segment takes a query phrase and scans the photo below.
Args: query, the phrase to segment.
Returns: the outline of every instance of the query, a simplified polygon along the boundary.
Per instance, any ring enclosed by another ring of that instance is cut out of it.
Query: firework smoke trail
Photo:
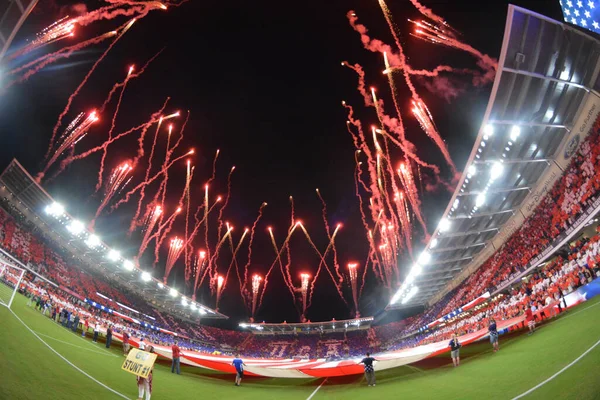
[[[323,254],[320,262],[314,277],[311,282],[307,309],[312,303],[312,296],[314,292],[314,288],[322,267],[325,266],[325,268],[329,270],[324,260],[327,256],[328,252],[335,246],[335,238],[339,229],[342,226],[338,225],[334,231],[329,241],[328,245]],[[330,272],[330,275],[333,281],[333,276]],[[334,282],[335,285],[335,279]]]
[[[175,263],[180,256],[183,250],[183,240],[176,236],[170,241],[168,257],[167,258],[165,273],[163,279],[164,284],[167,284],[167,279]]]
[[[165,157],[163,164],[163,170],[169,162],[171,158],[173,153],[178,147],[183,139],[185,129],[189,120],[190,112],[188,111],[186,118],[180,130],[180,134],[178,139],[172,147],[170,147],[171,138],[173,127],[172,123],[169,126],[169,131],[167,139],[167,143]],[[168,170],[167,169],[159,186],[159,188],[150,204],[158,203],[164,205],[166,197],[168,180],[169,180]],[[162,222],[163,218],[162,215],[160,221]],[[159,197],[161,198],[159,203]]]
[[[194,154],[194,150],[190,150],[190,151],[176,158],[171,161],[158,172],[147,181],[142,182],[132,189],[128,191],[123,199],[119,200],[111,209],[113,211],[123,204],[128,202],[130,200],[131,196],[138,192],[142,187],[147,186],[151,184],[160,177],[164,175],[168,170],[172,166],[177,162],[193,154]]]
[[[298,222],[288,231],[288,235],[285,239],[281,249],[278,249],[271,227],[268,228],[271,239],[276,256],[275,260],[271,265],[265,277],[263,289],[260,299],[258,307],[259,309],[262,304],[264,295],[268,282],[268,278],[274,267],[278,262],[284,278],[284,280],[294,297],[294,289],[293,285],[290,287],[289,281],[291,281],[291,276],[286,276],[283,265],[281,261],[281,255],[286,247],[293,233],[296,228],[300,223]]]
[[[164,231],[157,240],[155,250],[155,256],[154,265],[158,264],[159,258],[159,251],[162,244],[171,230],[175,219],[173,219],[170,224],[166,227]],[[190,183],[193,177],[193,170],[192,168],[190,175],[187,176],[186,183],[183,190],[182,194],[178,202],[178,210],[182,211],[183,203],[184,199],[189,190]],[[187,247],[188,243],[185,243],[186,248]],[[187,165],[189,166],[189,159]]]
[[[165,48],[163,48],[160,50],[146,62],[140,70],[136,72],[130,72],[124,81],[119,82],[112,87],[109,93],[100,108],[100,113],[102,113],[107,106],[118,89],[125,87],[130,79],[134,79],[140,77],[154,60],[163,52]]]
[[[358,89],[362,96],[366,106],[374,107],[381,125],[387,127],[398,136],[398,140],[390,136],[390,138],[397,146],[413,160],[424,167],[431,169],[436,175],[439,174],[439,169],[436,165],[429,164],[421,160],[415,153],[416,148],[414,144],[406,139],[405,134],[405,130],[400,113],[397,118],[393,118],[384,113],[384,103],[382,99],[377,99],[373,88],[370,93],[366,90],[365,79],[365,72],[359,64],[353,65],[345,61],[341,64],[355,71],[359,78]],[[364,135],[362,135],[362,130],[358,130],[364,143]],[[345,102],[342,102],[342,105],[347,108]],[[355,122],[353,125],[357,126]],[[363,148],[362,150],[367,150]]]
[[[418,193],[416,187],[413,174],[409,167],[406,166],[407,160],[406,163],[401,163],[397,171],[399,178],[406,190],[407,196],[412,208],[412,210],[423,229],[427,240],[429,236],[427,231],[425,222],[421,212],[421,202],[418,197]]]
[[[51,137],[49,149],[44,159],[48,159],[51,149],[54,143],[55,138],[63,119],[69,111],[72,103],[75,98],[79,93],[97,67],[110,51],[116,44],[124,35],[133,24],[135,22],[135,18],[126,24],[121,33],[117,35],[115,39],[93,65],[77,88],[71,95],[68,100],[65,109],[61,113],[53,130],[52,137]]]
[[[218,197],[215,202],[210,208],[205,218],[201,220],[196,222],[195,226],[190,235],[188,239],[188,244],[191,244],[199,230],[199,229],[206,220],[208,216],[214,207],[221,201],[221,197]],[[205,271],[202,275],[202,280],[201,278],[199,282],[200,274],[197,274],[195,279],[194,286],[194,296],[197,289],[203,282],[206,275],[206,270],[208,270],[207,267]],[[206,251],[203,251],[204,255],[204,258],[208,259],[207,255],[208,255]],[[200,206],[196,213],[197,214],[200,210]]]
[[[301,279],[301,285],[300,289],[302,296],[302,321],[306,320],[305,316],[307,307],[307,299],[309,284],[310,275],[306,273],[303,273],[300,275]]]
[[[185,268],[186,270],[190,269],[190,258],[189,260],[190,255],[189,248],[192,245],[188,245],[189,241],[189,226],[190,212],[191,192],[189,188],[189,183],[188,185],[188,190],[186,196],[186,205],[185,228],[185,239],[184,258]],[[187,173],[186,177],[187,181],[191,183],[192,176],[194,167],[190,167],[190,162],[188,159],[187,169]]]
[[[325,257],[318,249],[311,238],[307,231],[305,227],[300,223],[299,225],[303,231],[308,241],[311,245],[321,260],[329,274],[340,296],[346,305],[349,305],[344,297],[342,292],[341,285],[336,279],[333,273],[327,263],[324,257]],[[331,248],[333,245],[333,240],[338,231],[342,224],[338,224],[330,241]],[[343,277],[342,280],[343,283]]]
[[[109,180],[105,186],[103,199],[94,216],[88,227],[93,232],[96,220],[104,209],[115,195],[121,191],[129,182],[131,172],[134,168],[128,162],[124,162],[113,170]]]
[[[72,46],[66,47],[56,52],[45,55],[20,67],[14,69],[8,72],[7,75],[13,75],[33,66],[36,66],[28,70],[22,75],[14,80],[10,81],[3,86],[3,91],[16,84],[21,83],[25,81],[48,65],[61,59],[68,58],[75,52],[89,46],[101,43],[105,40],[116,35],[116,31],[110,31],[91,39],[84,41]]]
[[[75,27],[72,19],[67,16],[62,18],[40,31],[28,45],[7,57],[10,60],[52,43],[74,36],[74,31]]]
[[[140,19],[147,15],[151,11],[160,9],[162,10],[166,10],[167,6],[157,1],[139,2],[124,1],[121,0],[117,1],[108,1],[111,5],[100,8],[73,19],[73,22],[81,26],[85,26],[97,21],[104,20],[110,20],[120,16],[136,16],[136,19]],[[169,4],[173,6],[177,4]]]
[[[251,312],[251,317],[253,321],[255,316],[256,311],[257,301],[258,295],[260,291],[260,285],[263,279],[260,275],[256,274],[252,276],[252,291]]]
[[[148,165],[145,172],[144,181],[146,181],[149,179],[152,167],[152,162],[154,154],[159,132],[164,118],[160,115],[156,129],[152,145],[150,154],[148,160]],[[131,235],[134,230],[139,224],[138,218],[139,219],[144,198],[145,198],[145,186],[140,191],[140,197],[138,202],[138,206],[134,215],[132,219],[128,230],[128,234]],[[139,142],[138,155],[136,160],[134,160],[134,163],[138,161],[140,156],[140,149],[143,156],[143,145],[145,132],[147,132],[147,129],[144,129],[141,134],[140,137],[141,142]],[[157,115],[153,115],[152,118],[156,116]],[[189,160],[188,162],[188,168],[189,166]]]
[[[259,208],[258,215],[253,224],[251,228],[249,241],[248,248],[248,252],[247,261],[244,267],[244,275],[243,284],[240,280],[240,286],[246,288],[248,280],[248,269],[251,264],[252,250],[252,246],[254,238],[256,228],[259,222],[262,217],[264,208],[268,205],[264,201]]]
[[[78,155],[66,158],[61,162],[60,167],[56,175],[60,174],[67,166],[73,162],[87,157],[93,154],[106,148],[111,144],[120,139],[126,136],[143,128],[148,125],[152,125],[153,123],[158,122],[158,119],[154,119],[152,116],[150,120],[138,126],[131,128],[128,130],[120,133],[109,140],[107,140],[102,144],[86,151]],[[43,178],[43,174],[42,176],[39,178]]]
[[[212,173],[211,177],[205,185],[205,196],[204,200],[205,208],[205,214],[204,219],[205,221],[204,240],[209,262],[207,270],[211,270],[211,262],[212,258],[210,246],[208,238],[209,230],[208,207],[208,191],[210,183],[215,179],[216,175],[216,165],[217,161],[220,151],[221,150],[217,149],[213,162],[212,169]]]
[[[196,299],[196,292],[198,285],[198,281],[200,276],[203,275],[205,262],[206,258],[206,252],[201,250],[200,249],[198,256],[195,260],[194,270],[195,274],[194,279],[194,287],[192,293],[192,300],[195,301]]]
[[[217,233],[217,237],[220,237],[223,225],[223,221],[222,219],[223,213],[228,204],[230,198],[231,192],[231,181],[232,175],[235,169],[235,165],[234,167],[233,165],[228,176],[227,183],[227,193],[225,197],[225,200],[223,204],[219,210],[218,219],[217,217],[218,224]]]
[[[167,225],[171,224],[174,218],[182,211],[181,208],[177,208],[173,214],[163,223],[157,222],[158,227],[156,231],[150,236],[146,240],[146,247],[153,240],[158,240],[159,237],[162,231]],[[145,250],[145,248],[142,252],[141,248],[138,253],[137,260],[139,261]],[[164,210],[162,210],[160,215],[164,214]],[[153,265],[154,268],[157,265]]]
[[[236,269],[237,270],[238,269],[238,265],[236,257],[239,250],[245,238],[249,231],[249,230],[250,229],[246,228],[243,233],[238,244],[234,250],[233,243],[233,239],[231,235],[229,236],[229,240],[232,251],[232,259],[228,268],[227,272],[225,276],[224,286],[226,286],[228,281],[229,275],[231,270],[235,263]]]
[[[156,205],[151,213],[150,212],[146,220],[144,236],[141,243],[136,260],[138,262],[142,255],[147,248],[149,244],[151,236],[156,225],[163,213],[163,209],[160,205]]]
[[[332,235],[331,237],[330,228],[327,219],[327,206],[318,188],[317,187],[316,192],[322,204],[322,216],[325,226],[328,239],[331,241]],[[335,271],[340,285],[343,281],[343,277],[340,273],[337,252],[337,250],[333,242],[334,265]]]
[[[233,226],[229,226],[226,232],[218,243],[215,249],[214,253],[213,258],[209,260],[206,271],[211,275],[211,279],[217,276],[217,269],[216,265],[221,248],[223,244],[227,238],[231,233],[233,229]]]
[[[366,142],[362,127],[359,121],[353,119],[352,113],[349,113],[348,117],[351,124],[357,128],[359,137],[361,142],[361,147],[367,157],[367,165],[371,183],[369,188],[358,176],[359,181],[364,187],[367,192],[372,194],[370,201],[371,217],[376,227],[383,212],[381,208],[381,198],[382,196],[376,183],[377,179],[376,163],[373,159],[371,151]],[[367,234],[367,238],[370,245],[369,255],[372,260],[373,270],[378,278],[385,283],[384,275],[381,270],[382,265],[378,258],[373,236],[371,230],[365,220],[365,227]],[[350,112],[352,110],[350,106],[347,106]],[[352,134],[351,130],[349,129],[350,133]]]
[[[216,298],[216,306],[215,308],[217,312],[218,310],[219,304],[221,296],[224,283],[224,278],[220,275],[218,275],[217,278]]]
[[[477,59],[477,64],[484,72],[483,77],[479,74],[474,74],[473,80],[473,84],[477,86],[484,85],[494,80],[496,71],[498,66],[495,59],[481,52],[469,45],[462,42],[455,38],[450,37],[446,35],[438,33],[433,27],[429,27],[422,23],[412,21],[417,27],[414,34],[411,35],[431,43],[450,47],[467,52]]]
[[[353,29],[361,35],[361,40],[366,49],[375,52],[386,53],[388,61],[397,66],[402,67],[406,85],[408,86],[415,101],[423,101],[417,93],[406,67],[407,64],[406,59],[388,8],[383,0],[378,0],[396,43],[398,49],[400,53],[397,55],[393,52],[390,46],[385,44],[379,40],[371,39],[367,34],[368,30],[364,25],[358,24],[356,15],[352,12],[348,13],[348,18]],[[450,157],[444,141],[440,137],[438,132],[435,130],[433,131],[426,131],[426,134],[431,137],[434,142],[440,149],[446,161],[451,168],[454,176],[456,175],[456,168]],[[387,65],[385,69],[391,69]]]
[[[84,113],[80,113],[75,120],[70,123],[58,140],[62,141],[42,171],[37,177],[39,182],[43,178],[48,169],[52,166],[65,151],[73,146],[87,134],[87,130],[91,127],[91,125],[98,121],[98,117],[96,111],[92,111],[88,116],[84,118]]]
[[[352,292],[355,308],[356,313],[354,317],[359,318],[360,314],[359,315],[358,300],[358,289],[357,284],[358,274],[357,270],[358,264],[356,263],[349,263],[348,266]]]
[[[130,66],[129,70],[125,79],[123,83],[123,88],[120,93],[116,107],[111,121],[111,125],[108,134],[108,140],[112,139],[112,135],[116,124],[116,120],[120,107],[127,83],[130,78],[134,68],[134,66]],[[96,192],[101,188],[103,179],[103,174],[105,161],[107,154],[107,146],[103,151],[100,164],[100,169],[98,175],[98,181],[96,187]],[[118,83],[113,86],[117,87]],[[103,106],[102,110],[105,108]]]

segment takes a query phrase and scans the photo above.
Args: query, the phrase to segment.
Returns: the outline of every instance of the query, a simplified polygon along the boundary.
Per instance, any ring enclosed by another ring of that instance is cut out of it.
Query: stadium
[[[560,1],[564,22],[506,3],[503,37],[498,38],[499,53],[490,57],[466,43],[466,37],[424,4],[411,0],[411,8],[423,18],[407,22],[418,45],[464,52],[478,69],[442,65],[421,71],[411,66],[393,12],[383,0],[376,6],[389,26],[394,47],[374,38],[352,10],[347,13],[348,22],[366,50],[379,56],[377,76],[391,90],[367,89],[364,67],[345,60],[342,64],[358,75],[358,101],[343,101],[345,135],[355,147],[333,152],[350,154],[350,191],[339,196],[352,199],[329,208],[324,199],[327,188],[318,189],[317,219],[299,219],[293,197],[284,230],[265,221],[266,201],[241,232],[235,221],[248,213],[228,211],[243,208],[231,194],[234,165],[217,191],[219,149],[209,157],[196,148],[179,148],[191,113],[172,109],[169,98],[145,122],[125,131],[114,130],[124,93],[162,58],[161,50],[142,67],[132,65],[93,112],[76,112],[76,99],[98,66],[125,33],[159,13],[187,13],[185,2],[107,1],[100,7],[68,4],[70,17],[54,8],[60,18],[26,41],[18,33],[46,12],[37,1],[14,0],[0,7],[0,103],[27,87],[73,84],[70,78],[31,84],[49,70],[57,76],[72,67],[94,65],[70,97],[50,138],[50,125],[38,124],[50,146],[42,164],[19,160],[11,140],[27,137],[20,147],[44,147],[34,134],[0,131],[7,148],[0,192],[0,399],[183,399],[240,396],[247,399],[446,398],[451,399],[600,398],[600,128],[600,24],[600,3]],[[488,99],[471,133],[456,139],[468,153],[464,165],[454,166],[442,125],[436,125],[433,117],[451,102],[429,109],[424,87],[454,92],[453,102],[465,95],[458,82]],[[123,24],[95,37],[72,44],[74,32],[116,21]],[[116,141],[120,150],[131,150],[127,159],[109,168]],[[362,101],[371,112],[372,129],[356,117]],[[95,60],[59,64],[79,52]],[[401,111],[403,101],[410,102],[413,127]],[[314,220],[325,225],[325,234],[316,235]],[[435,150],[442,154],[436,160],[424,157]],[[426,140],[410,137],[416,128]],[[98,176],[95,194],[88,184]],[[340,212],[345,206],[355,209],[354,214]],[[360,233],[343,239],[347,229]]]

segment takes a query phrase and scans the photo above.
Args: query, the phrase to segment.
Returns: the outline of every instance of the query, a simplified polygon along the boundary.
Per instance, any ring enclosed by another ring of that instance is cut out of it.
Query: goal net
[[[0,304],[9,308],[11,307],[12,302],[25,274],[25,270],[21,268],[8,264],[4,262],[0,262]]]

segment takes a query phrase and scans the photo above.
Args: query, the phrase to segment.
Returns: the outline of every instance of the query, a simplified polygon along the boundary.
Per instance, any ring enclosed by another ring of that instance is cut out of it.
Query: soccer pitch
[[[221,399],[226,398],[303,400],[371,398],[384,399],[429,399],[433,398],[456,399],[512,399],[541,384],[539,388],[523,397],[527,399],[600,399],[600,296],[571,310],[559,318],[541,327],[534,335],[514,334],[500,337],[500,352],[493,354],[487,340],[461,348],[462,365],[455,370],[447,354],[411,365],[377,373],[377,387],[367,387],[362,376],[324,379],[280,379],[247,377],[239,388],[233,385],[233,376],[191,367],[183,367],[181,376],[170,374],[170,363],[162,362],[155,366],[152,399]],[[108,351],[102,343],[93,343],[89,336],[84,339],[50,320],[26,305],[25,297],[17,296],[12,307],[17,317],[4,307],[0,307],[0,399],[137,399],[136,377],[120,369],[124,358],[118,343]]]

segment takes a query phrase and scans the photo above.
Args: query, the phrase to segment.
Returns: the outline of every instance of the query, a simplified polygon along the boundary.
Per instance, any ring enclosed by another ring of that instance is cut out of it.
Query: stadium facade
[[[600,111],[599,77],[600,67],[600,42],[596,36],[565,23],[559,22],[528,10],[510,5],[508,13],[503,43],[492,91],[481,126],[462,176],[438,226],[424,250],[423,272],[410,283],[405,282],[387,307],[396,308],[418,305],[433,305],[472,274],[501,247],[523,224],[561,176],[579,145],[589,133]],[[529,267],[535,268],[561,246],[557,242]],[[571,231],[572,235],[561,238],[563,244],[587,222],[582,219]]]

